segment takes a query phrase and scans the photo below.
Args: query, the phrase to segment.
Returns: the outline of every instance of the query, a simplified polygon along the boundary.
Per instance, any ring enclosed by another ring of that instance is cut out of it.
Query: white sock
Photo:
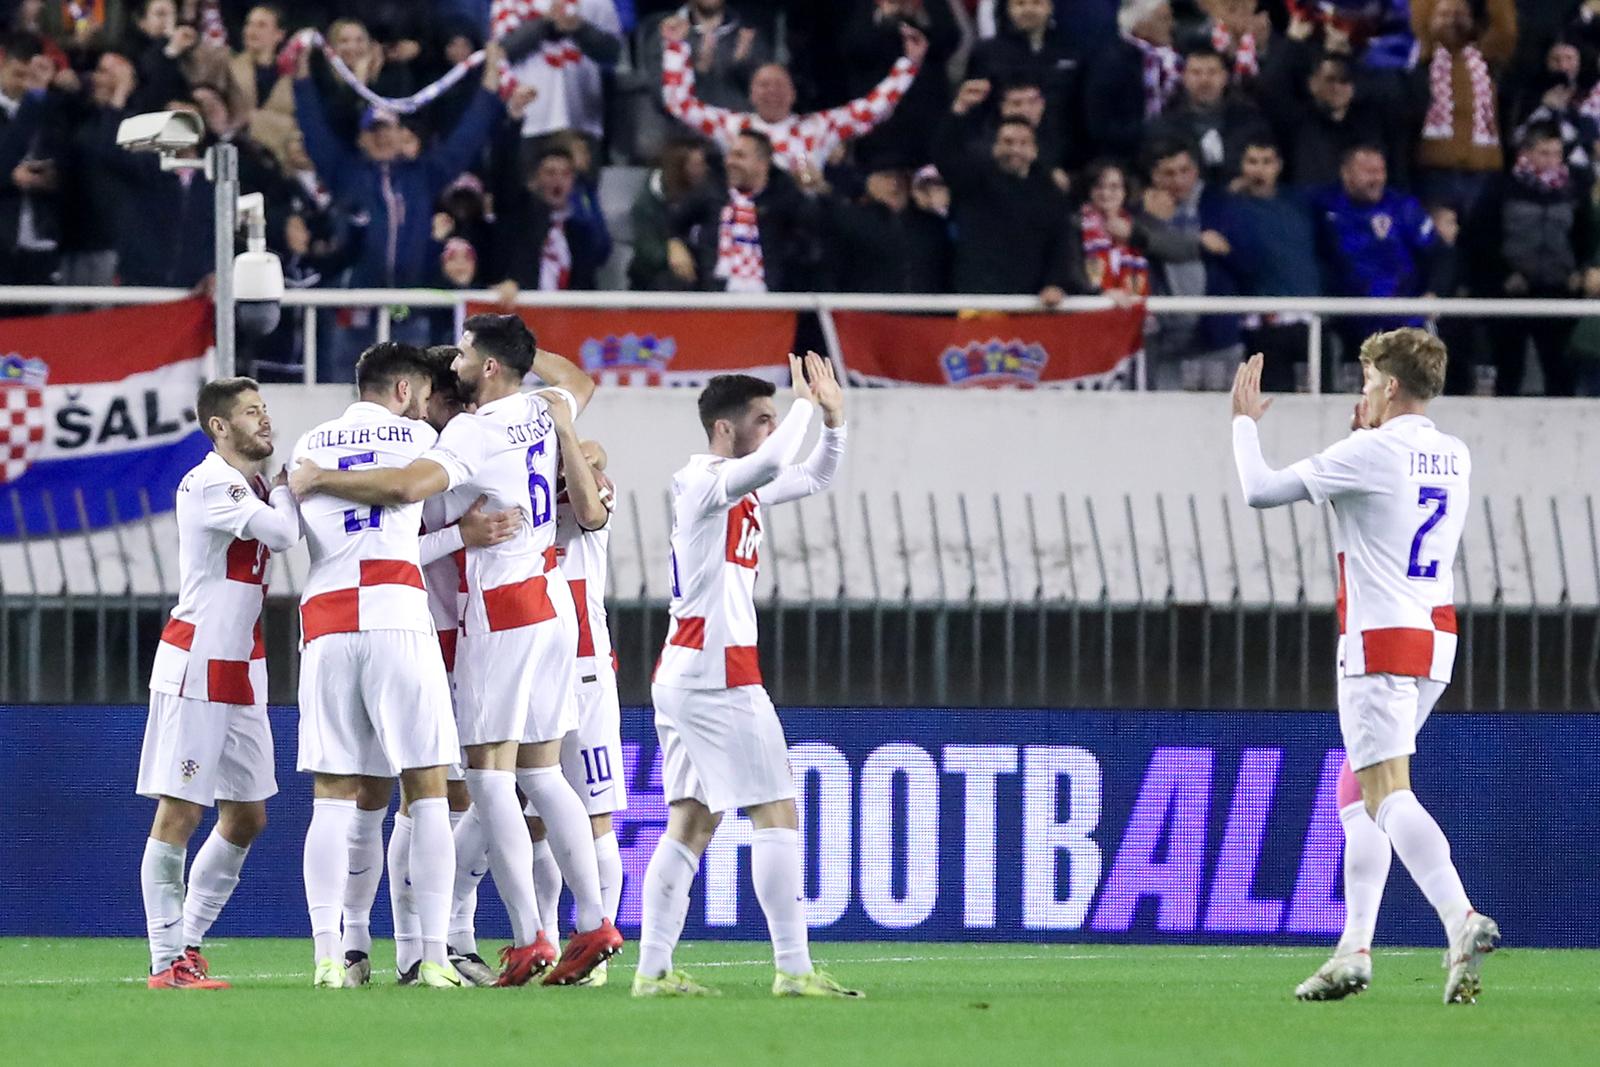
[[[1377,824],[1389,837],[1397,854],[1444,924],[1447,938],[1452,936],[1472,908],[1458,874],[1451,860],[1449,843],[1438,824],[1420,803],[1411,790],[1398,790],[1387,796],[1379,807]]]
[[[797,830],[788,828],[771,827],[754,831],[751,854],[752,877],[759,903],[766,917],[777,969],[787,974],[798,975],[810,973],[813,969],[808,946],[808,930],[802,900],[802,873]]]
[[[314,960],[340,959],[340,912],[348,876],[349,832],[356,810],[355,801],[316,797],[313,806],[313,814],[306,834],[303,857],[303,876],[314,945]]]
[[[397,973],[403,974],[420,961],[422,955],[420,923],[412,894],[410,875],[410,861],[413,836],[413,822],[410,815],[396,813],[388,845],[389,892],[394,928]]]
[[[250,846],[238,846],[224,838],[214,826],[198,853],[189,873],[188,886],[183,903],[183,935],[185,945],[199,946],[238,885],[241,870]]]
[[[642,923],[639,944],[638,973],[648,977],[659,977],[672,971],[672,953],[683,929],[689,905],[689,893],[699,867],[699,858],[681,842],[664,835],[659,840],[647,868],[642,887]]]
[[[541,929],[554,941],[559,942],[559,908],[563,879],[547,837],[533,841],[533,874],[540,916]]]
[[[531,843],[516,792],[516,777],[510,770],[467,769],[467,782],[486,835],[489,861],[496,884],[511,919],[514,944],[519,947],[533,943],[538,933],[538,914],[533,881]]]
[[[1370,951],[1380,906],[1391,866],[1392,848],[1388,838],[1366,812],[1364,804],[1359,800],[1341,809],[1340,816],[1345,838],[1343,860],[1346,914],[1343,932],[1335,952],[1339,954]]]
[[[384,868],[382,825],[388,813],[387,808],[371,811],[358,808],[352,820],[348,845],[348,871],[342,910],[344,952],[371,953],[370,916]]]
[[[410,868],[413,898],[421,929],[424,960],[441,965],[449,963],[446,944],[450,917],[455,870],[454,839],[450,828],[448,802],[444,796],[413,800],[410,805],[413,828]]]
[[[448,943],[455,951],[465,954],[476,953],[475,918],[478,886],[488,868],[487,844],[483,826],[478,816],[478,807],[474,804],[463,812],[451,812],[454,826],[456,869]]]
[[[594,845],[599,875],[603,914],[615,924],[623,884],[623,871],[619,845],[614,830],[594,839]]]
[[[186,848],[147,838],[140,869],[141,884],[151,958],[151,973],[155,974],[167,969],[184,952],[184,867],[186,856]]]
[[[557,766],[517,770],[517,781],[528,800],[538,811],[546,826],[547,838],[563,880],[572,893],[576,909],[576,929],[582,933],[600,927],[603,917],[598,868],[589,817],[584,805]]]

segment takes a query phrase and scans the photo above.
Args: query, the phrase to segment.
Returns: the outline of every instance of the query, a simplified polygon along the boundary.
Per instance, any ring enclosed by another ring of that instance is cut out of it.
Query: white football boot
[[[1371,954],[1367,949],[1354,952],[1336,953],[1313,974],[1296,987],[1295,996],[1302,1001],[1324,1001],[1341,999],[1364,992],[1370,984],[1372,973]]]

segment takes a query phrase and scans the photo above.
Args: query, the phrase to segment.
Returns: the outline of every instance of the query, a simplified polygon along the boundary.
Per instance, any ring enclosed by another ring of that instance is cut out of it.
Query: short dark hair
[[[473,334],[473,346],[486,357],[493,358],[524,375],[531,372],[538,346],[536,336],[519,316],[512,314],[485,314],[472,315],[463,325],[463,331]]]
[[[1347,147],[1340,155],[1340,163],[1341,167],[1349,163],[1356,155],[1366,153],[1376,154],[1387,162],[1387,156],[1382,147],[1374,143],[1368,142],[1358,142]]]
[[[747,138],[755,142],[764,158],[770,161],[775,153],[770,137],[762,131],[751,128],[747,128],[739,131],[737,136]]]
[[[1042,81],[1036,77],[1026,74],[1021,74],[1011,78],[1002,87],[1000,93],[1001,100],[1008,93],[1019,90],[1038,90],[1042,95],[1044,91]]]
[[[27,62],[44,52],[43,40],[37,35],[26,31],[17,31],[4,38],[4,59]]]
[[[1242,153],[1251,149],[1270,149],[1282,158],[1282,152],[1276,139],[1271,132],[1262,128],[1256,128],[1244,141]]]
[[[286,28],[286,20],[283,9],[279,3],[273,2],[255,2],[250,4],[247,12],[257,9],[265,10],[274,16],[277,26],[281,29]]]
[[[196,415],[203,431],[211,438],[210,420],[215,417],[228,421],[239,397],[247,391],[259,391],[260,387],[258,382],[248,377],[239,376],[212,380],[203,384],[198,393],[195,406]]]
[[[1141,154],[1141,171],[1148,177],[1161,162],[1179,155],[1188,155],[1192,161],[1198,163],[1200,158],[1198,149],[1190,140],[1176,137],[1159,137],[1146,144]]]
[[[432,388],[435,395],[446,395],[456,402],[464,404],[470,399],[465,395],[458,376],[453,367],[454,361],[461,353],[460,347],[453,345],[438,345],[427,348],[424,352],[425,360],[432,371]]]
[[[1229,63],[1227,57],[1215,47],[1208,43],[1202,43],[1188,49],[1184,52],[1183,61],[1185,66],[1190,62],[1196,59],[1214,59],[1222,66],[1225,72],[1229,72]]]
[[[385,392],[400,378],[417,378],[432,381],[433,369],[422,349],[413,345],[392,341],[383,341],[370,346],[360,356],[356,365],[356,383],[361,396]]]
[[[1524,131],[1517,146],[1520,151],[1524,151],[1543,141],[1551,140],[1564,141],[1560,128],[1553,123],[1540,121],[1531,125]]]
[[[996,126],[996,135],[1002,130],[1009,126],[1017,126],[1026,129],[1037,138],[1038,132],[1036,128],[1026,120],[1017,116],[1013,116],[1000,119]]]
[[[730,418],[742,413],[748,404],[755,399],[774,396],[777,386],[771,381],[744,374],[725,374],[713,377],[699,396],[698,403],[699,416],[704,428],[709,436],[716,421],[723,418]]]

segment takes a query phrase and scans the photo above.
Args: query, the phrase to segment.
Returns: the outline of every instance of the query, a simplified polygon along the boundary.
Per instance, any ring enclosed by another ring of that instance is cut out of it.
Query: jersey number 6
[[[526,465],[529,477],[528,484],[532,527],[538,527],[550,521],[552,512],[553,500],[550,484],[536,469],[536,457],[543,457],[546,452],[545,441],[541,440],[528,449],[526,457]]]
[[[1431,504],[1436,505],[1431,514],[1423,521],[1414,538],[1411,547],[1407,577],[1414,580],[1438,580],[1439,559],[1433,559],[1425,564],[1420,561],[1424,540],[1437,524],[1446,517],[1448,504],[1448,492],[1445,488],[1424,486],[1418,489],[1418,508],[1426,508]]]

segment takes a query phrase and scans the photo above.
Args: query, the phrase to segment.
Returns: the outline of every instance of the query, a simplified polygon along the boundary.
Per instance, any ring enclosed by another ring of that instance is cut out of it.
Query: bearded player
[[[726,810],[744,808],[755,828],[751,850],[753,883],[771,935],[776,967],[772,993],[782,996],[860,997],[813,967],[809,952],[794,785],[784,732],[759,673],[754,592],[764,507],[822,492],[832,481],[845,448],[844,397],[829,363],[810,352],[804,362],[790,355],[794,401],[780,425],[772,383],[744,375],[716,376],[698,399],[709,451],[694,456],[673,478],[670,630],[651,686],[669,819],[644,876],[640,956],[632,991],[635,996],[699,996],[712,992],[673,967],[673,951],[682,930],[699,861]],[[818,406],[824,415],[820,440],[804,463],[793,464]]]
[[[175,506],[179,542],[180,596],[158,644],[150,684],[150,704],[136,791],[159,801],[139,872],[151,954],[150,988],[227,988],[228,983],[207,977],[208,963],[199,951],[204,937],[234,890],[249,848],[266,823],[265,800],[277,793],[272,739],[266,711],[266,668],[259,619],[266,592],[265,573],[270,552],[288,550],[300,537],[293,499],[280,480],[269,493],[260,469],[273,453],[272,424],[256,381],[241,377],[207,382],[199,391],[194,411],[214,449],[179,482]],[[218,808],[218,820],[198,854],[184,886],[185,849],[206,807]]]
[[[1463,441],[1441,432],[1425,414],[1429,401],[1443,390],[1447,355],[1443,342],[1421,330],[1408,328],[1373,335],[1360,348],[1365,390],[1357,418],[1366,428],[1285,470],[1270,470],[1262,456],[1256,424],[1271,403],[1260,394],[1262,355],[1255,355],[1237,371],[1232,397],[1234,454],[1244,494],[1251,507],[1268,508],[1305,500],[1333,505],[1340,565],[1338,683],[1340,728],[1348,758],[1340,790],[1346,842],[1346,893],[1351,920],[1334,956],[1295,991],[1302,1000],[1338,999],[1365,990],[1371,979],[1371,939],[1393,848],[1440,918],[1448,940],[1444,1002],[1473,1004],[1480,990],[1480,962],[1499,940],[1498,924],[1473,909],[1451,858],[1449,841],[1410,788],[1409,768],[1417,734],[1451,679],[1457,641],[1452,572],[1470,501],[1471,456]]]

